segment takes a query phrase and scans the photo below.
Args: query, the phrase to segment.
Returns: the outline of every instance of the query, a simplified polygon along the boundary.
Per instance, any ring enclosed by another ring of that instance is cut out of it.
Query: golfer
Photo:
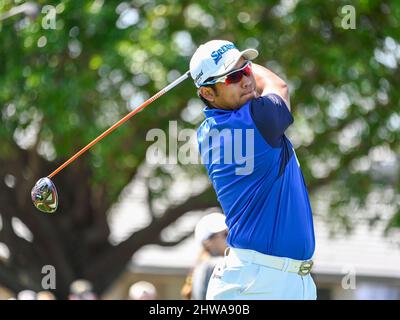
[[[291,143],[284,133],[293,122],[287,84],[280,78],[266,68],[251,62],[259,55],[256,49],[239,51],[233,43],[222,40],[214,40],[201,45],[190,60],[190,73],[198,90],[198,94],[205,104],[205,120],[199,127],[197,137],[202,160],[226,217],[226,224],[229,231],[227,239],[228,246],[222,264],[215,266],[207,291],[207,299],[316,299],[316,287],[310,274],[315,243],[312,213],[307,190],[297,157]]]

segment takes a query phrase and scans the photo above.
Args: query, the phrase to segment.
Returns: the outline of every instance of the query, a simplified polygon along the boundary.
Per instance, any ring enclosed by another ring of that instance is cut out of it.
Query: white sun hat
[[[208,239],[214,234],[226,230],[227,228],[225,221],[225,215],[218,212],[214,212],[207,215],[201,218],[197,224],[195,228],[195,239],[198,243],[202,243],[204,241]]]
[[[254,60],[258,55],[258,51],[255,49],[247,49],[243,51],[239,51],[233,43],[225,40],[212,40],[204,44],[200,45],[193,55],[190,62],[190,73],[195,83],[196,87],[200,87],[208,78],[213,77],[221,76],[231,71],[242,56],[248,60]]]

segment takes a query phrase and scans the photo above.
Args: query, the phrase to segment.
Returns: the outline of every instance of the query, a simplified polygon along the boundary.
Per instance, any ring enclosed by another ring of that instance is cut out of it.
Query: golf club
[[[188,70],[187,72],[151,97],[138,107],[130,112],[123,118],[117,122],[100,135],[79,151],[50,174],[46,177],[39,179],[36,183],[31,192],[31,196],[34,206],[39,210],[46,213],[52,213],[56,211],[58,207],[58,196],[56,188],[51,179],[63,169],[74,161],[85,152],[117,128],[151,103],[176,86],[186,79],[190,76],[190,72]]]

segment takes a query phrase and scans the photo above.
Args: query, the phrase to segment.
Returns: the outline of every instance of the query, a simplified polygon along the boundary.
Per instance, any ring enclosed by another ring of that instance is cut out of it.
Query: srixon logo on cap
[[[234,49],[236,48],[234,44],[228,44],[222,46],[217,50],[216,50],[211,53],[211,57],[212,57],[216,65],[218,63],[222,57],[224,53],[230,50],[230,49]]]

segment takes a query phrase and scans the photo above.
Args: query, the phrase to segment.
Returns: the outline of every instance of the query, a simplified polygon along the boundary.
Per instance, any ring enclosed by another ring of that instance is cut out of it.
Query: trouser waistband
[[[225,253],[231,259],[237,259],[244,262],[247,262],[261,265],[279,270],[287,272],[296,273],[302,276],[308,275],[311,271],[313,264],[313,260],[305,260],[305,261],[282,257],[273,256],[264,254],[253,250],[245,249],[232,248],[228,248]]]

